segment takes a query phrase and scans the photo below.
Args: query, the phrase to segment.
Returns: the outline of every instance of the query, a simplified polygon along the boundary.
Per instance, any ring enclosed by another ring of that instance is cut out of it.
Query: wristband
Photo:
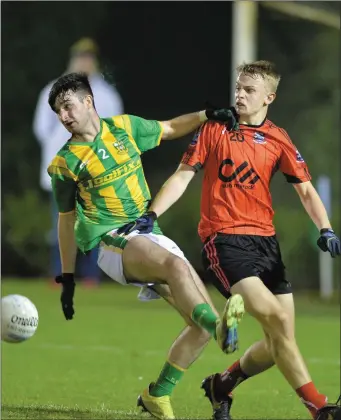
[[[157,219],[157,214],[153,211],[148,211],[146,214],[151,217],[154,221]]]
[[[64,281],[68,282],[74,281],[74,274],[72,273],[64,273],[62,274],[63,280],[66,280]]]
[[[321,235],[328,232],[333,233],[335,232],[330,228],[322,228],[320,231],[320,233]]]

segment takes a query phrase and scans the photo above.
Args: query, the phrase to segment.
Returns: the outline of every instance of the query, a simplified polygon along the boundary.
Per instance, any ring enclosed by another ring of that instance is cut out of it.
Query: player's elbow
[[[310,195],[315,195],[316,191],[311,182],[309,181],[305,182],[299,183],[296,184],[293,184],[296,191],[301,199],[301,200],[305,200],[312,196]]]
[[[179,137],[181,133],[179,133],[176,127],[176,124],[171,120],[167,121],[165,121],[161,122],[161,123],[163,130],[162,136],[162,140],[171,140],[175,139]]]

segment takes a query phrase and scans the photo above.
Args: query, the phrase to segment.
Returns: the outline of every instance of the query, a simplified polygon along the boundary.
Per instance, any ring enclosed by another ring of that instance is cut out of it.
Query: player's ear
[[[89,95],[88,94],[85,98],[85,103],[88,109],[91,109],[89,108],[93,107],[93,101],[91,96]]]
[[[266,105],[270,105],[275,99],[276,97],[276,93],[273,92],[268,94],[267,95],[265,98],[265,103]]]

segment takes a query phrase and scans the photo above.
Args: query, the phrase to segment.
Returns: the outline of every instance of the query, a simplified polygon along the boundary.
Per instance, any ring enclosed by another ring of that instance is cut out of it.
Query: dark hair
[[[49,93],[48,103],[54,112],[56,112],[55,105],[56,99],[59,97],[63,98],[68,92],[79,93],[81,94],[80,99],[84,99],[84,96],[89,95],[92,97],[93,104],[94,106],[94,99],[92,90],[89,81],[88,76],[84,73],[70,73],[60,77],[53,85]]]

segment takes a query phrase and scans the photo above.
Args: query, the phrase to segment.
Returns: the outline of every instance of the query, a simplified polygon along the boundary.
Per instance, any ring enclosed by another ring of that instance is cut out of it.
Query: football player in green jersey
[[[140,157],[142,153],[159,145],[161,140],[172,140],[190,133],[209,118],[225,122],[229,126],[237,122],[231,109],[207,110],[180,116],[168,121],[145,120],[136,116],[126,115],[103,119],[98,116],[92,91],[86,74],[72,73],[60,77],[52,87],[49,96],[49,104],[71,136],[47,168],[51,177],[54,195],[59,209],[58,231],[62,269],[62,274],[55,279],[62,284],[61,304],[66,320],[73,319],[74,273],[77,247],[85,253],[100,244],[98,265],[111,278],[121,284],[132,284],[144,286],[141,298],[153,298],[157,294],[165,298],[185,319],[187,326],[172,346],[168,360],[156,384],[143,392],[139,404],[157,418],[174,418],[169,395],[187,367],[194,361],[212,336],[225,353],[233,352],[237,347],[236,329],[244,311],[243,299],[237,295],[229,299],[220,318],[202,282],[177,245],[163,234],[156,222],[151,233],[141,234],[137,231],[118,233],[118,229],[146,213],[151,197],[144,174]]]

